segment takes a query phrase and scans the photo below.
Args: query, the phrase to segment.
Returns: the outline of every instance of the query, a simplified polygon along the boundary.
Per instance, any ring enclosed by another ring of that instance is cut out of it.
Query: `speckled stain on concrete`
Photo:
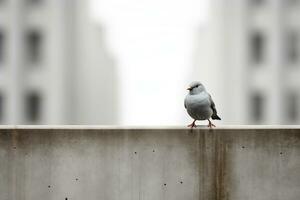
[[[105,199],[126,199],[130,200],[153,199],[191,199],[216,200],[231,199],[235,200],[244,199],[257,199],[261,200],[276,199],[287,199],[296,200],[300,199],[300,131],[298,127],[273,128],[251,127],[241,128],[196,129],[192,131],[182,128],[136,128],[64,127],[38,127],[0,128],[0,199],[9,200],[86,199],[92,200]]]

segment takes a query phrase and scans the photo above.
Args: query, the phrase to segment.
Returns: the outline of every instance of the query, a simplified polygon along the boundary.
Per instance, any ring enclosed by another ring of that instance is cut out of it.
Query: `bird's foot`
[[[194,124],[190,124],[186,127],[194,128],[192,127],[198,127]]]
[[[194,128],[192,127],[197,127],[195,123],[195,120],[194,122],[188,125],[187,127]]]
[[[210,120],[209,122],[210,123],[206,126],[210,128],[216,127]]]

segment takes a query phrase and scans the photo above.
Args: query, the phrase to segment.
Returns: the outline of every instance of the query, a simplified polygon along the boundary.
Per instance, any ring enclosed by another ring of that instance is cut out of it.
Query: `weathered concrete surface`
[[[237,128],[200,129],[192,130],[180,128],[161,129],[119,128],[79,127],[21,127],[17,128],[5,127],[0,130],[0,200],[66,200],[78,200],[85,199],[90,200],[103,199],[107,200],[120,199],[124,200],[191,199],[229,199],[238,200],[242,199],[269,200],[283,199],[294,200],[300,200],[300,129],[296,127],[288,128],[241,127]]]

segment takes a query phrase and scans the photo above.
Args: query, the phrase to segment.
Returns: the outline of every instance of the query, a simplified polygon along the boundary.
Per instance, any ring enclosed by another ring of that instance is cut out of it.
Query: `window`
[[[289,122],[295,122],[298,118],[299,113],[298,112],[298,103],[299,99],[297,94],[295,93],[291,93],[287,95],[286,102],[285,101],[286,107],[286,113],[288,121]]]
[[[26,39],[27,47],[26,51],[27,53],[27,57],[28,61],[32,64],[36,64],[36,63],[40,62],[41,58],[41,46],[42,38],[40,32],[36,31],[31,31],[27,34]]]
[[[265,55],[265,39],[261,33],[255,32],[257,33],[255,33],[251,35],[250,44],[250,48],[251,60],[253,64],[259,64],[263,62]]]
[[[295,31],[291,31],[287,33],[286,38],[286,47],[285,51],[286,53],[286,57],[287,63],[292,64],[294,64],[298,62],[299,56],[299,37],[297,32]]]
[[[31,4],[37,4],[41,3],[42,0],[29,0],[27,1]],[[1,1],[2,0],[0,0],[0,1]]]
[[[264,99],[261,94],[256,93],[258,94],[253,94],[253,96],[251,98],[251,102],[250,109],[252,121],[257,122],[261,122],[263,118],[264,108]]]
[[[3,121],[4,113],[4,104],[3,106],[4,102],[3,96],[4,95],[0,94],[0,122]]]
[[[26,106],[25,104],[26,112],[26,120],[30,122],[38,122],[40,120],[41,110],[41,100],[40,96],[36,93],[34,92],[32,92],[28,94],[26,98]]]
[[[284,2],[289,6],[294,6],[299,4],[299,0],[286,0],[282,1]]]
[[[249,0],[251,5],[255,5],[256,6],[261,5],[265,3],[265,0]]]
[[[0,64],[3,62],[4,58],[4,35],[2,31],[0,31]]]

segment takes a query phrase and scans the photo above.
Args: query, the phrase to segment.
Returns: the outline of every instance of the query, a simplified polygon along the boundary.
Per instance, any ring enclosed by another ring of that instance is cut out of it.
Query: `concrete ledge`
[[[72,129],[76,130],[80,129],[85,130],[89,130],[93,129],[98,130],[116,129],[123,130],[139,129],[144,130],[155,130],[159,129],[164,130],[168,129],[175,130],[173,129],[180,130],[189,130],[191,129],[186,126],[125,126],[105,125],[0,125],[0,130],[3,129],[51,129],[49,130],[58,129],[68,129],[66,130]],[[234,129],[249,129],[253,130],[260,129],[300,129],[300,125],[216,125],[218,126],[212,129],[213,130]],[[206,125],[200,125],[193,129],[195,130],[202,129],[209,129]]]
[[[15,200],[82,199],[96,200],[101,199],[198,199],[208,200],[217,199],[288,199],[300,200],[300,126],[223,126],[212,130],[202,127],[192,130],[182,127],[149,127],[145,128],[139,127],[63,126],[0,126],[0,200]]]

